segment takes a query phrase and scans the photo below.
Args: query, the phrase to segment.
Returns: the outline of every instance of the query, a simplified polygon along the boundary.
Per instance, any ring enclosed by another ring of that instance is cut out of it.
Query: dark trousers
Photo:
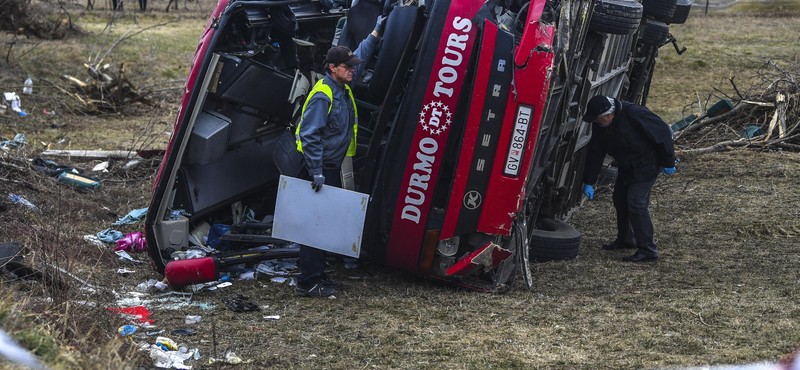
[[[656,178],[645,181],[629,183],[625,183],[625,177],[621,174],[617,177],[613,194],[613,203],[616,211],[618,236],[617,240],[621,242],[630,240],[630,232],[632,231],[639,252],[653,256],[659,256],[654,241],[654,230],[649,210],[650,194]]]
[[[311,286],[323,280],[327,279],[325,272],[325,262],[326,252],[309,246],[300,245],[299,256],[299,265],[301,273],[298,277],[297,282],[298,286]],[[326,186],[332,186],[340,188],[342,187],[340,174],[341,170],[338,166],[337,168],[323,168],[323,175],[325,178],[325,185],[320,191],[325,191]],[[309,230],[309,232],[315,232],[315,230]]]

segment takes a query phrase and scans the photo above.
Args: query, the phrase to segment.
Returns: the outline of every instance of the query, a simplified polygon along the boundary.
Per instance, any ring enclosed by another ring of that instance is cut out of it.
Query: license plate
[[[525,106],[520,105],[517,110],[516,119],[511,140],[507,154],[505,164],[503,171],[504,175],[515,177],[519,175],[522,164],[522,160],[524,156],[529,129],[533,113],[533,107]]]

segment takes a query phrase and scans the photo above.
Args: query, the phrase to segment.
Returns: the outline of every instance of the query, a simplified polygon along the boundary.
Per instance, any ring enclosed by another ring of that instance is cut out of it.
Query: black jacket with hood
[[[605,155],[608,154],[616,160],[619,169],[618,175],[625,184],[652,180],[661,172],[662,168],[674,167],[675,159],[672,130],[662,119],[645,107],[626,102],[622,102],[615,99],[615,109],[614,118],[610,126],[603,128],[597,123],[592,124],[592,135],[589,145],[584,172],[584,184],[594,185],[599,175]]]

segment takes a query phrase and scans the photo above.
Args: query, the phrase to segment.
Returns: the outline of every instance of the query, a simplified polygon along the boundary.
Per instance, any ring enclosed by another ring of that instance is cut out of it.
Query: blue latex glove
[[[663,174],[668,175],[669,175],[673,174],[676,170],[675,166],[670,168],[664,168],[663,170]]]
[[[313,179],[311,187],[317,192],[319,192],[323,185],[325,181],[325,177],[321,174],[313,175]]]
[[[594,191],[593,186],[588,184],[586,184],[583,191],[584,193],[589,199],[593,199]]]
[[[378,16],[374,31],[378,33],[379,35],[382,34],[385,22],[387,18],[387,16],[379,15],[381,16]]]

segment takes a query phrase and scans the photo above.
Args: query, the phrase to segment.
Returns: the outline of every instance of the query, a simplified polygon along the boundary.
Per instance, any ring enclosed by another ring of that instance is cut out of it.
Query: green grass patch
[[[767,17],[792,17],[800,15],[800,1],[794,0],[771,0],[767,1],[753,0],[741,1],[720,11],[723,13],[730,14],[742,14],[755,15]]]
[[[684,54],[678,56],[669,44],[661,48],[651,87],[647,105],[671,124],[692,113],[696,114],[701,110],[698,105],[706,106],[716,102],[719,98],[708,96],[714,92],[717,96],[736,95],[729,80],[732,76],[740,89],[747,87],[753,72],[753,60],[769,58],[793,60],[800,51],[800,17],[789,17],[773,19],[752,15],[731,15],[715,13],[705,16],[700,13],[692,13],[686,23],[670,25],[670,32],[675,36],[679,45],[688,48]],[[713,91],[717,87],[722,93]]]

